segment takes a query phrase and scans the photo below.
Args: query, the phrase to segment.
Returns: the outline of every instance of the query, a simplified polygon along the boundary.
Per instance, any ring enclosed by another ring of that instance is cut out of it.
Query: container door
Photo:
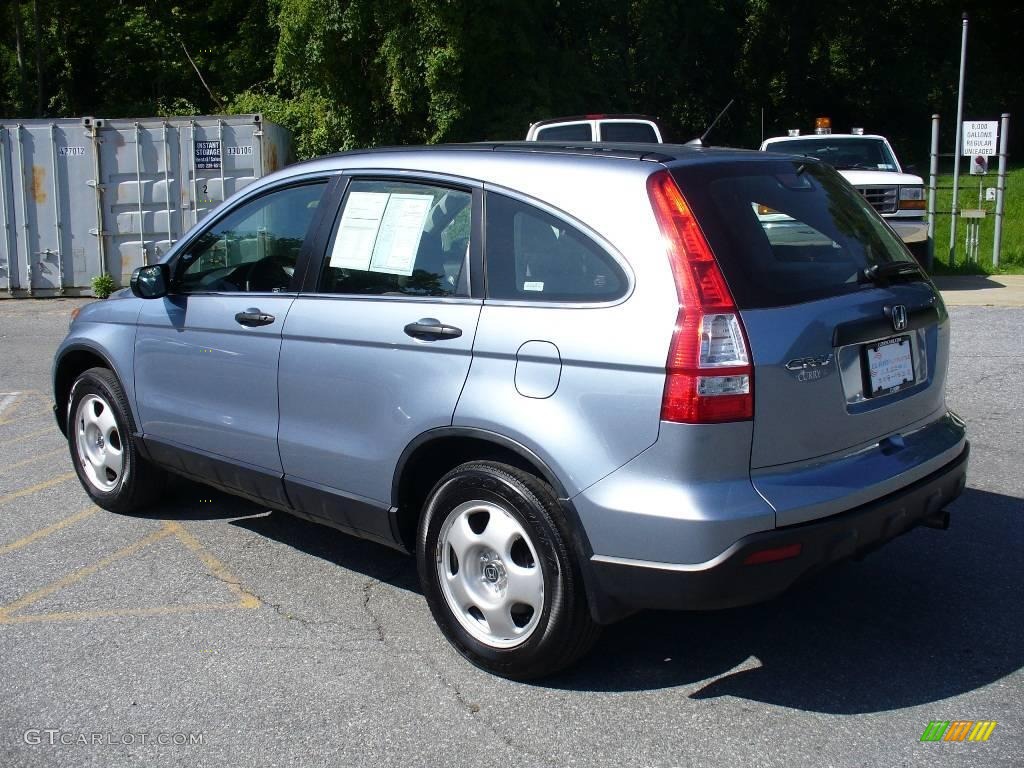
[[[60,181],[55,175],[56,136],[50,124],[22,125],[12,131],[14,162],[15,209],[20,228],[18,233],[23,269],[21,284],[30,291],[60,291],[63,287],[61,244],[58,229],[58,214]]]
[[[108,234],[107,270],[124,285],[128,284],[131,273],[135,268],[158,261],[178,238],[180,230],[176,175],[179,136],[172,127],[163,123],[108,124],[103,133],[101,166],[103,170],[105,230]]]
[[[95,172],[92,140],[85,128],[79,122],[58,124],[55,129],[56,143],[56,188],[58,215],[60,223],[60,247],[65,287],[88,288],[92,277],[101,273],[97,237],[92,233],[96,227],[96,209],[94,183]]]
[[[11,134],[7,128],[0,126],[0,290],[11,292],[17,285],[17,256],[15,234],[16,230],[11,183],[12,155],[10,149]]]

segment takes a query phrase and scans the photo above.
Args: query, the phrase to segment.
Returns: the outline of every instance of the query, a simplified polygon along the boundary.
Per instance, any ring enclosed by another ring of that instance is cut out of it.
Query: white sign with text
[[[963,121],[963,142],[961,155],[966,156],[994,156],[998,154],[997,146],[998,128],[998,121]]]

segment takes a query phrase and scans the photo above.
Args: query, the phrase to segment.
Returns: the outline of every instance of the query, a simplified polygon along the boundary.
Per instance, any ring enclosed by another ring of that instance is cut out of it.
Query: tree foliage
[[[292,129],[300,157],[368,145],[521,138],[531,121],[549,116],[595,112],[641,112],[659,115],[672,138],[683,140],[696,136],[731,98],[737,101],[711,137],[717,143],[755,147],[763,132],[772,136],[792,127],[809,128],[815,115],[828,114],[841,129],[855,124],[893,136],[903,154],[921,158],[927,151],[929,114],[939,111],[953,131],[962,6],[947,0],[622,0],[347,0],[2,0],[0,35],[0,113],[16,117],[97,115],[107,117],[194,112],[259,111]],[[973,1],[965,3],[972,19],[967,88],[967,115],[992,118],[1022,102],[1024,83],[1015,76],[1014,38],[1024,19],[1024,8]]]

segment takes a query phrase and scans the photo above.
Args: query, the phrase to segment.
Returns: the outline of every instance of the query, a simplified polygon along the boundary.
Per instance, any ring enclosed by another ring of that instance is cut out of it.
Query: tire
[[[81,484],[95,503],[106,510],[122,513],[140,512],[160,499],[166,483],[166,473],[140,456],[134,436],[135,425],[123,390],[115,375],[106,368],[92,368],[81,374],[72,385],[68,407],[67,438],[73,464]]]
[[[429,495],[417,534],[417,561],[421,587],[437,624],[451,644],[473,664],[498,675],[518,680],[541,678],[563,669],[582,657],[597,639],[600,629],[591,618],[577,561],[571,549],[571,539],[553,490],[537,477],[509,465],[481,461],[460,465],[443,477]]]

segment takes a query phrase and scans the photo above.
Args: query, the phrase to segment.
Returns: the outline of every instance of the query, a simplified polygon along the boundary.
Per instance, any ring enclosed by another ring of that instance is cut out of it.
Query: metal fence
[[[939,114],[932,115],[932,126],[927,211],[929,248],[928,269],[933,269],[936,259],[955,267],[958,252],[963,253],[965,262],[978,264],[983,254],[982,244],[991,245],[992,266],[997,269],[1001,262],[1007,190],[1008,137],[1010,115],[1005,113],[1001,117],[996,172],[967,176],[968,182],[955,177],[953,185],[942,185],[938,183],[941,159],[955,159],[955,153],[939,153]],[[940,193],[951,192],[949,208],[939,207]],[[940,226],[940,219],[947,217],[948,226]],[[969,196],[970,204],[964,205],[965,195]],[[987,232],[991,221],[991,239]]]

